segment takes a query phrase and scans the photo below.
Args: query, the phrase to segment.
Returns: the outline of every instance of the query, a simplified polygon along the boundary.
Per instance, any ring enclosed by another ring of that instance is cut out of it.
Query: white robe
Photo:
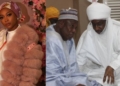
[[[76,59],[75,48],[73,39],[67,41],[63,41],[62,37],[54,30],[53,25],[52,25],[48,27],[46,33],[47,37],[46,44],[46,86],[75,86],[79,84],[82,84],[86,86],[99,86],[99,84],[94,81],[88,81],[87,76],[85,74],[81,73],[79,73],[78,65],[77,64]]]
[[[120,36],[120,22],[113,20],[110,17],[107,21],[105,29],[101,34],[97,34],[94,30],[90,22],[88,25],[88,26],[87,30],[82,34],[78,43],[76,52],[77,54],[77,61],[79,66],[82,71],[83,72],[87,73],[88,76],[90,80],[95,80],[100,83],[104,86],[120,86],[120,76],[119,72],[120,68]],[[103,82],[103,78],[105,71],[105,70],[107,66],[110,66],[116,71],[114,72],[115,76],[115,84],[111,85],[104,83]]]

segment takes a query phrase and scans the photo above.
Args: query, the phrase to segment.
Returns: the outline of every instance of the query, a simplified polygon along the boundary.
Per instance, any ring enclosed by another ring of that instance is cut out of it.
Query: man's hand
[[[84,86],[86,85],[78,84],[80,85],[76,85],[79,86]]]
[[[108,77],[107,83],[109,83],[110,82],[110,78],[111,78],[111,84],[114,83],[114,69],[112,67],[108,66],[105,71],[104,78],[103,77],[103,82],[105,82],[107,77]]]

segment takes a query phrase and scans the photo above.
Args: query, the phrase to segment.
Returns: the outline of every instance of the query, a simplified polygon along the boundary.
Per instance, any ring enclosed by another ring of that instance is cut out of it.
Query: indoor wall
[[[84,30],[86,30],[87,26],[87,25],[89,22],[86,14],[86,10],[87,6],[91,4],[91,3],[86,0],[46,0],[46,5],[47,7],[52,6],[53,6],[59,9],[59,10],[65,8],[65,9],[70,7],[75,8],[78,10],[78,16],[79,20],[78,24],[78,28],[74,37],[76,45],[77,45],[79,39]],[[99,2],[102,2],[102,0],[99,0]]]

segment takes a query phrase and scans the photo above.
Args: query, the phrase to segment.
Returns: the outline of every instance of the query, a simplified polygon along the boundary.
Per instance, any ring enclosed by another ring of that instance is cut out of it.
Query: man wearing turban
[[[52,6],[50,8],[49,6],[46,10],[46,16],[47,26],[48,26],[57,22],[58,21],[59,11],[58,9]]]
[[[95,80],[104,86],[120,86],[120,49],[120,22],[114,20],[110,18],[111,9],[106,5],[101,3],[99,3],[95,0],[94,1],[91,5],[90,4],[87,8],[87,15],[90,22],[89,23],[87,28],[83,33],[79,40],[77,47],[77,61],[81,70],[86,73],[87,73],[89,79],[91,80]]]

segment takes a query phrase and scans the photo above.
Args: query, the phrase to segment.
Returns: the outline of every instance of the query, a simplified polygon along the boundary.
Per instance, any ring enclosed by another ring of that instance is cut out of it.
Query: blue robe
[[[82,84],[86,86],[98,86],[98,83],[94,81],[89,82],[86,75],[79,72],[79,70],[76,60],[76,55],[75,51],[74,40],[72,39],[67,41],[63,41],[60,35],[54,30],[53,25],[52,25],[48,27],[46,31],[47,40],[46,41],[46,47],[47,45],[46,50],[46,86],[77,86],[78,84]]]

